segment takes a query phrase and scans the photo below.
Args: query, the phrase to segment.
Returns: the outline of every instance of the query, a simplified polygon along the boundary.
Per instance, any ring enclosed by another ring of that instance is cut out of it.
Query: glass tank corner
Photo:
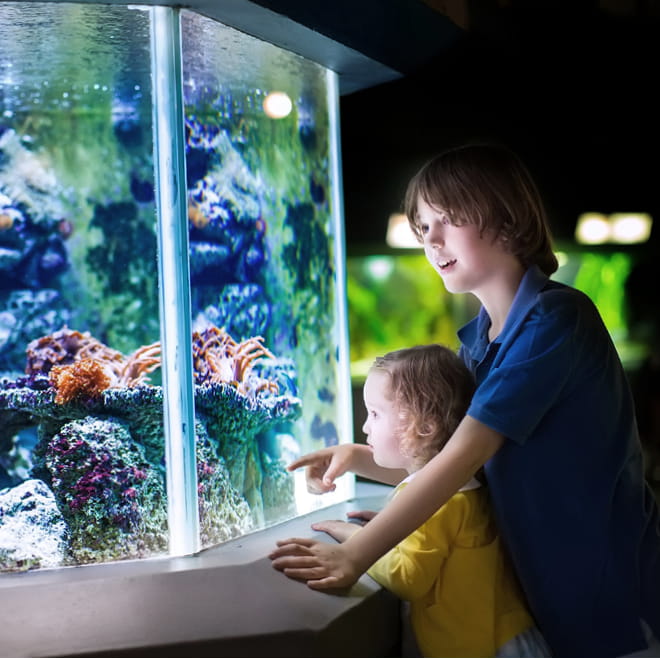
[[[352,439],[335,74],[315,63],[188,10],[114,5],[36,2],[0,2],[0,100],[0,490],[0,571],[12,571],[191,553],[353,496],[353,477],[343,477],[336,493],[321,498],[307,494],[302,473],[288,473],[285,465],[303,453]],[[167,36],[180,59],[175,66],[158,61],[151,46],[159,10],[177,27]],[[160,75],[168,75],[182,106],[177,116],[155,91]],[[157,124],[169,112],[174,149],[163,165],[163,132]],[[163,203],[163,190],[173,185],[174,210]],[[187,542],[174,545],[183,528]]]

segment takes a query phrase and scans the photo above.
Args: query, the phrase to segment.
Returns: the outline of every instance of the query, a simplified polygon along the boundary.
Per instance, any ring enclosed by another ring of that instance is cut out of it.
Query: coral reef
[[[128,357],[105,346],[89,334],[63,328],[52,335],[35,340],[28,346],[26,376],[0,382],[0,427],[8,429],[10,436],[37,425],[39,440],[32,454],[32,474],[51,486],[67,526],[66,562],[82,563],[146,556],[164,551],[165,543],[163,388],[149,384],[147,375],[161,363],[158,344],[141,347]],[[260,448],[260,439],[272,429],[299,418],[301,402],[295,397],[295,370],[290,360],[278,360],[264,345],[258,336],[239,343],[223,330],[213,326],[194,334],[197,468],[201,535],[204,546],[222,542],[265,524],[271,515],[282,516],[293,507],[291,478],[281,462],[274,461]]]
[[[186,121],[186,145],[190,231],[190,260],[193,285],[222,282],[248,283],[257,281],[266,258],[265,232],[267,227],[261,210],[265,187],[259,176],[252,173],[226,133],[190,117]]]
[[[247,284],[234,283],[223,286],[215,304],[209,304],[196,317],[194,327],[205,328],[211,325],[222,326],[232,336],[239,339],[265,335],[270,325],[271,315],[271,310],[262,286],[253,283]]]
[[[126,424],[116,419],[87,418],[66,423],[50,440],[44,450],[44,462],[51,475],[52,487],[59,509],[67,524],[69,539],[68,552],[71,563],[85,563],[148,556],[166,551],[167,545],[167,517],[164,490],[160,476],[146,461],[142,449],[133,440]]]
[[[5,290],[46,288],[70,266],[64,241],[68,236],[63,224],[65,220],[62,207],[57,203],[59,197],[56,179],[45,157],[27,149],[14,130],[0,126],[0,288]]]
[[[204,425],[198,422],[196,426],[196,446],[200,535],[200,541],[203,548],[243,535],[254,527],[255,521],[248,503],[234,486],[224,460],[218,456],[216,446],[206,431]]]

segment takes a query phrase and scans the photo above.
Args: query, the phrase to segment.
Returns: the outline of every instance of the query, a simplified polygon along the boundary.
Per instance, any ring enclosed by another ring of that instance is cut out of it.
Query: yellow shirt
[[[372,566],[367,574],[402,599],[410,601],[411,621],[420,651],[426,657],[492,657],[503,644],[535,624],[527,609],[518,583],[505,555],[492,517],[487,489],[480,487],[474,489],[459,491],[425,523]]]

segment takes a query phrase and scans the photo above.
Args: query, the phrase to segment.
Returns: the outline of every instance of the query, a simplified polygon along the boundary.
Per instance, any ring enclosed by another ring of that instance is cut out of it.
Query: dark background
[[[435,53],[427,38],[432,22],[420,15],[419,53],[395,63],[404,74],[399,79],[341,97],[342,155],[347,252],[376,250],[383,245],[387,217],[399,208],[408,178],[435,152],[470,139],[495,139],[510,145],[521,155],[536,176],[548,207],[553,231],[558,242],[571,242],[578,214],[587,211],[641,211],[653,214],[658,222],[658,150],[660,143],[658,96],[660,34],[657,8],[653,2],[542,2],[531,0],[515,2],[488,2],[434,3],[454,7],[454,16],[465,25],[437,23]],[[391,59],[391,43],[415,51],[415,26],[407,24],[398,42],[394,27],[377,24]],[[657,226],[644,250],[655,250],[659,232]],[[408,0],[408,6],[419,5],[424,3]],[[374,49],[374,32],[368,44]]]

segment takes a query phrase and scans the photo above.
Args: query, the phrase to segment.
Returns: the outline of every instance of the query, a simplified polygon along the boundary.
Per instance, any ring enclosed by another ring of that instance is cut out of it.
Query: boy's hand
[[[345,541],[357,531],[361,529],[361,525],[350,522],[338,520],[324,520],[312,524],[311,527],[315,530],[325,532],[341,543]]]
[[[353,586],[363,572],[356,561],[350,557],[346,544],[334,544],[322,543],[312,539],[291,538],[277,542],[277,548],[268,556],[272,561],[272,566],[281,571],[288,577],[306,581],[308,587],[315,589],[330,589]]]
[[[352,469],[352,460],[354,445],[350,444],[340,444],[313,452],[304,455],[287,466],[287,470],[292,471],[305,466],[307,488],[310,493],[319,494],[330,492],[336,489],[335,479]]]

